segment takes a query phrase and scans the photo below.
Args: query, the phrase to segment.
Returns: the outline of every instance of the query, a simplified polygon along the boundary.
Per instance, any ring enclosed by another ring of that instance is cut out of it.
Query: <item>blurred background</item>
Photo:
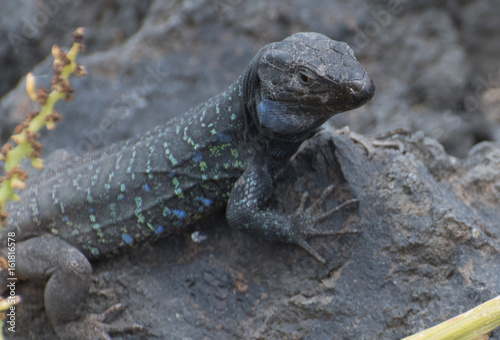
[[[401,127],[422,131],[441,142],[452,156],[464,157],[472,146],[481,140],[500,140],[500,116],[498,105],[500,98],[500,3],[493,0],[434,1],[402,0],[378,1],[287,0],[247,2],[242,0],[144,1],[117,0],[103,1],[22,0],[3,4],[0,13],[0,66],[2,77],[0,84],[0,140],[5,142],[14,126],[36,107],[25,94],[23,77],[34,69],[38,85],[49,85],[52,58],[49,54],[53,43],[68,49],[71,44],[70,33],[80,25],[86,28],[86,51],[78,60],[90,71],[87,77],[71,81],[76,91],[74,102],[59,104],[58,109],[64,113],[64,118],[56,133],[44,136],[45,153],[61,148],[80,154],[142,132],[179,114],[222,90],[236,79],[254,55],[264,44],[282,39],[297,31],[316,31],[350,44],[358,58],[373,78],[377,88],[375,98],[367,105],[353,112],[336,116],[331,122],[336,126],[350,125],[353,130],[365,134],[374,134]]]

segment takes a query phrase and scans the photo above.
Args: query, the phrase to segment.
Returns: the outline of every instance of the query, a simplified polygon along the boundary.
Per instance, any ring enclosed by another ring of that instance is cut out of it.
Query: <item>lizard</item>
[[[273,183],[302,143],[316,133],[324,122],[336,114],[360,107],[373,97],[375,88],[371,79],[346,43],[333,40],[320,33],[296,33],[281,41],[265,45],[255,56],[238,79],[223,92],[168,122],[136,137],[48,167],[37,176],[28,179],[19,201],[8,206],[10,217],[8,225],[0,233],[2,253],[6,257],[6,239],[11,236],[15,239],[16,273],[26,279],[45,281],[45,310],[60,339],[110,339],[110,333],[140,328],[103,322],[108,314],[124,307],[118,304],[99,314],[83,314],[92,270],[91,261],[105,258],[137,245],[182,230],[225,205],[227,222],[231,226],[267,240],[299,245],[321,262],[326,262],[307,242],[309,237],[339,234],[339,232],[317,230],[317,220],[309,209],[303,210],[303,201],[296,213],[288,215],[266,208],[266,203],[273,191]],[[2,288],[8,284],[2,271]]]

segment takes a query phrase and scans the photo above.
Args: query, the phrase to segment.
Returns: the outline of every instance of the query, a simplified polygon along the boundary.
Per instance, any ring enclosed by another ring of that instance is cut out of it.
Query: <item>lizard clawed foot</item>
[[[103,312],[98,314],[89,314],[76,321],[70,322],[55,328],[61,339],[96,339],[111,340],[109,333],[116,333],[140,331],[145,328],[142,325],[119,322],[108,324],[104,322],[109,316],[117,312],[124,310],[125,306],[121,304],[117,304],[112,306]]]
[[[358,199],[351,199],[346,201],[332,209],[321,214],[314,216],[313,212],[335,188],[333,184],[324,189],[321,195],[312,205],[305,209],[305,203],[308,196],[307,192],[304,193],[298,208],[290,217],[297,232],[293,241],[296,244],[301,247],[313,256],[317,260],[326,265],[326,260],[307,242],[307,238],[322,236],[333,236],[359,233],[359,231],[353,230],[342,231],[326,230],[319,230],[315,228],[316,225],[324,221],[329,217],[345,208],[358,203]]]
[[[406,129],[401,128],[390,131],[371,137],[366,137],[351,131],[350,132],[350,127],[346,126],[342,128],[335,131],[336,134],[343,134],[347,135],[355,142],[360,144],[367,150],[368,158],[371,158],[374,152],[374,147],[386,147],[395,148],[402,152],[404,151],[404,145],[400,141],[394,140],[389,141],[387,140],[382,140],[398,134],[407,135],[411,132]]]

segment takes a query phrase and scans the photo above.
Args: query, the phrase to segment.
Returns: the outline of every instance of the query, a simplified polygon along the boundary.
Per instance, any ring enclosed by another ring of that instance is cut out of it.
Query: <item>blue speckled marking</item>
[[[129,245],[131,245],[133,242],[133,238],[129,235],[125,233],[121,235],[123,236],[122,237],[123,241]]]
[[[117,195],[117,199],[119,200],[123,200],[124,199],[124,195],[120,193],[120,194]]]
[[[91,254],[97,257],[98,255],[99,257],[100,252],[98,248],[87,245],[83,245],[83,249],[87,249]]]
[[[165,230],[166,229],[162,226],[161,225],[157,226],[157,227],[155,231],[155,234],[158,235],[162,234]]]
[[[151,191],[150,188],[146,182],[142,187],[142,188],[145,192],[149,192]]]
[[[175,210],[173,211],[174,215],[176,215],[179,219],[183,219],[186,215],[186,212],[181,210]]]
[[[208,198],[198,197],[197,196],[197,200],[207,207],[208,207],[213,204],[213,200]]]
[[[217,142],[227,144],[232,142],[232,136],[230,134],[226,133],[218,133],[216,137],[217,141]]]
[[[198,163],[202,161],[203,159],[203,153],[201,152],[196,152],[193,157],[193,161]]]

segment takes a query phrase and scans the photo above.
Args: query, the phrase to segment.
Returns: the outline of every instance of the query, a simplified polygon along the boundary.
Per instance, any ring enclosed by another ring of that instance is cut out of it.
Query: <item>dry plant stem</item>
[[[54,57],[54,76],[52,80],[52,90],[49,94],[46,89],[35,90],[35,77],[30,73],[27,77],[26,89],[31,99],[40,103],[41,107],[40,112],[29,116],[26,121],[20,124],[16,130],[16,134],[12,136],[12,140],[18,145],[14,147],[10,146],[2,149],[3,153],[0,155],[0,159],[5,161],[5,174],[0,185],[0,221],[5,222],[7,217],[4,208],[8,200],[17,200],[18,198],[13,189],[21,189],[25,187],[26,173],[19,168],[20,161],[26,157],[30,158],[33,166],[39,169],[43,167],[43,160],[39,158],[41,150],[41,144],[35,140],[38,136],[38,131],[45,126],[49,129],[53,129],[60,116],[53,108],[60,99],[71,100],[72,89],[69,82],[70,75],[82,76],[86,74],[85,69],[76,63],[76,57],[83,48],[81,42],[84,32],[83,28],[78,28],[73,35],[75,41],[69,52],[65,53],[55,44],[51,50]]]

